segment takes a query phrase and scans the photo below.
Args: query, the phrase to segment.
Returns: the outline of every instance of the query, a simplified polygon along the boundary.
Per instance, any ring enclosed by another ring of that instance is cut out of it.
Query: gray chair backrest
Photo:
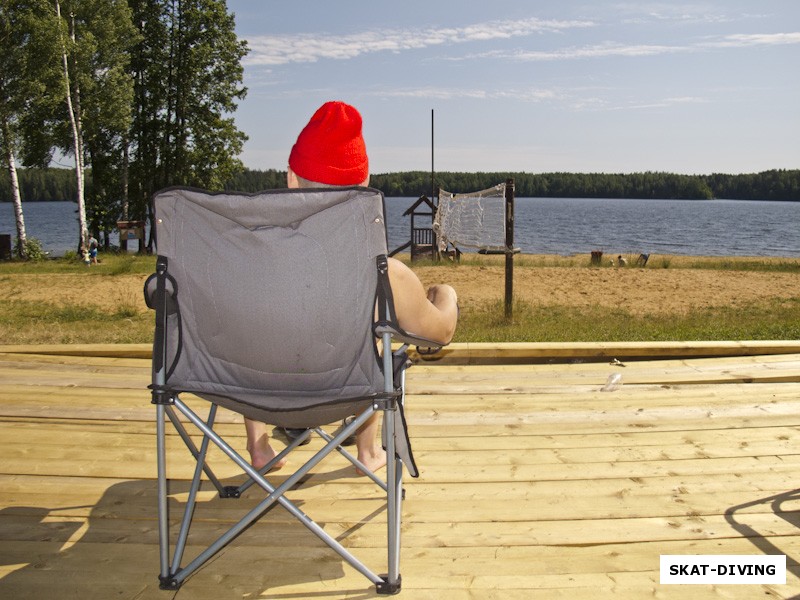
[[[169,336],[170,356],[178,356],[167,383],[171,388],[203,394],[245,415],[288,426],[325,423],[353,410],[346,402],[383,392],[383,381],[372,330],[377,279],[376,257],[387,253],[383,197],[380,191],[364,188],[277,190],[254,194],[214,193],[175,187],[158,193],[154,200],[158,255],[167,259],[169,275],[175,279],[179,315],[170,316]],[[323,420],[311,424],[297,413],[316,406]]]

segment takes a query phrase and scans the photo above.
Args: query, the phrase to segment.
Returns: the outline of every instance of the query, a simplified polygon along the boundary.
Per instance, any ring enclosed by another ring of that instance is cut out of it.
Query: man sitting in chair
[[[342,102],[327,102],[317,110],[300,134],[290,153],[287,175],[288,188],[309,188],[369,185],[368,159],[362,133],[362,117],[355,108]],[[435,285],[426,290],[412,270],[399,261],[389,257],[389,278],[399,325],[406,331],[442,344],[448,344],[454,335],[457,319],[457,294],[449,285]],[[379,421],[377,413],[360,427],[356,435],[357,459],[373,472],[386,464],[386,454],[378,440]],[[253,467],[260,469],[278,454],[270,447],[267,426],[261,422],[245,419],[248,449]],[[281,462],[272,468],[277,469],[283,467]]]

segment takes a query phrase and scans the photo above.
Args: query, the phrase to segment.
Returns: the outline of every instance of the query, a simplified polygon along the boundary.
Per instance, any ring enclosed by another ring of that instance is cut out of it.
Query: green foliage
[[[733,175],[691,176],[699,179],[703,177],[713,178],[711,185],[713,196],[723,198],[762,200],[800,200],[800,192],[795,191],[800,184],[800,170],[792,171],[772,171],[750,175]],[[38,200],[67,200],[75,197],[74,173],[65,169],[47,168],[43,169],[20,169],[18,173],[23,199]],[[382,190],[387,197],[413,197],[430,193],[430,175],[420,172],[401,172],[389,174],[376,175],[371,178],[371,185]],[[252,192],[286,187],[286,172],[273,169],[265,170],[245,169],[227,178],[221,189]],[[507,179],[507,174],[453,174],[445,187],[451,191],[473,191],[489,187]],[[638,181],[641,186],[647,179],[644,174],[615,175],[620,185],[614,185],[612,179],[605,180],[609,187],[595,186],[592,192],[602,197],[619,197],[620,190],[629,190],[632,195],[624,197],[639,198],[643,195],[636,186],[620,183],[626,178]],[[515,192],[518,197],[547,197],[549,193],[530,182],[547,176],[526,174],[511,174],[515,179]],[[561,183],[550,187],[565,197],[586,197],[587,188]],[[5,178],[0,178],[0,201],[11,201],[10,182]],[[658,188],[660,197],[675,198],[681,194],[662,185]],[[559,174],[574,183],[592,175]],[[471,175],[461,179],[459,175]],[[741,184],[737,189],[736,182]]]
[[[264,190],[286,188],[286,171],[279,171],[271,169],[266,171],[246,169],[233,177],[226,182],[224,186],[224,190],[232,190],[252,193]]]
[[[85,204],[88,229],[95,234],[111,230],[123,215],[130,219],[146,219],[149,199],[157,189],[178,184],[218,189],[243,168],[239,158],[246,136],[236,128],[232,117],[238,100],[244,97],[242,58],[248,53],[246,43],[239,40],[225,0],[3,0],[0,16],[0,146],[19,150],[17,156],[24,165],[42,167],[50,163],[55,149],[80,158],[92,169],[86,169]],[[68,200],[79,196],[75,172],[58,169],[24,169],[20,174],[22,200]],[[0,201],[12,200],[10,179],[0,176]],[[70,98],[76,119],[70,120],[64,83],[70,82]]]
[[[29,168],[17,170],[21,195],[23,200],[40,201],[60,201],[73,200],[76,196],[76,188],[75,175],[73,171],[61,168]],[[0,202],[12,201],[12,196],[10,180],[3,177],[0,181]]]
[[[56,46],[53,41],[52,5],[45,0],[3,0],[0,21],[0,144],[4,161],[8,159],[10,151],[25,164],[41,163],[49,160],[51,149],[40,141],[47,138],[48,128],[44,127],[45,117],[56,107],[50,84],[57,79],[58,69]]]
[[[535,174],[525,173],[436,173],[435,179],[436,186],[454,192],[469,192],[489,188],[510,178],[515,179],[515,193],[518,197],[621,198],[652,199],[709,199],[714,198],[768,200],[800,200],[800,170],[776,170],[750,175],[683,175],[666,173],[598,174],[556,173]],[[431,195],[431,174],[420,171],[372,174],[370,185],[384,192],[387,197],[417,197],[421,195]],[[225,182],[225,189],[249,192],[285,187],[285,171],[268,170],[264,171],[248,169]]]
[[[58,38],[67,66],[60,87],[68,82],[72,111],[62,112],[54,122],[71,133],[54,138],[54,144],[65,153],[80,157],[82,165],[92,165],[91,173],[80,172],[88,183],[83,194],[84,204],[79,203],[79,223],[96,234],[113,228],[120,212],[120,204],[124,195],[123,174],[125,167],[124,152],[131,123],[133,92],[133,80],[129,71],[129,51],[137,38],[127,0],[61,0],[62,31]]]
[[[623,198],[650,199],[709,199],[714,198],[768,200],[800,200],[800,170],[773,170],[755,174],[737,175],[685,175],[657,172],[622,174],[580,173],[478,173],[446,172],[434,174],[437,187],[456,193],[483,190],[513,177],[516,197]],[[372,175],[371,185],[380,189],[388,196],[401,196],[412,197],[431,194],[430,172],[404,172]]]
[[[27,237],[25,245],[25,257],[30,261],[41,261],[46,259],[47,255],[40,241],[35,238]]]
[[[247,136],[237,129],[230,115],[235,111],[237,101],[245,96],[241,60],[247,52],[246,44],[238,40],[234,28],[234,21],[223,0],[185,0],[179,4],[169,0],[130,0],[133,18],[142,37],[132,52],[132,70],[135,81],[135,112],[131,131],[130,200],[131,218],[144,218],[150,196],[158,189],[172,185],[187,185],[221,190],[225,182],[243,169],[238,158]]]

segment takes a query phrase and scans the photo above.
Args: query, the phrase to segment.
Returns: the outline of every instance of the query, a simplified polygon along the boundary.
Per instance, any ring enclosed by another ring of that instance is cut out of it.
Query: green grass
[[[689,256],[651,255],[645,267],[637,265],[638,254],[621,254],[627,261],[625,269],[700,269],[734,271],[771,272],[800,273],[800,258],[695,257]],[[601,265],[592,265],[590,255],[573,255],[569,256],[549,255],[515,255],[514,260],[514,269],[537,268],[612,268],[608,261],[612,259],[616,261],[618,253],[605,254]],[[505,257],[495,255],[487,256],[474,253],[463,254],[459,262],[444,260],[439,262],[423,259],[411,263],[407,254],[396,257],[416,269],[436,267],[446,267],[453,268],[483,266],[504,266]]]
[[[46,302],[7,300],[0,302],[0,338],[4,344],[139,343],[152,341],[153,325],[153,315],[149,312],[140,311],[132,302],[121,300],[106,311],[92,305],[64,305]]]
[[[702,309],[683,314],[641,316],[622,308],[555,306],[539,306],[519,300],[515,302],[512,322],[506,322],[502,301],[462,307],[455,342],[506,342],[631,341],[800,339],[800,298]],[[105,310],[89,304],[66,305],[55,302],[23,301],[15,298],[9,282],[15,274],[74,273],[86,278],[87,290],[93,277],[111,278],[130,274],[145,275],[152,273],[155,263],[154,256],[102,254],[100,266],[87,267],[73,257],[35,262],[0,262],[0,285],[8,290],[0,296],[0,339],[5,344],[62,343],[148,343],[152,341],[153,312],[141,309],[126,290]],[[800,273],[800,259],[716,259],[685,257],[651,257],[647,269],[710,269]],[[590,268],[588,256],[518,256],[515,261],[516,268]],[[458,263],[413,263],[414,270],[447,265],[454,269],[503,264],[503,257],[468,254]]]
[[[132,292],[121,290],[106,310],[89,303],[69,304],[15,299],[14,289],[10,288],[11,276],[18,274],[74,274],[86,279],[86,289],[91,292],[93,278],[109,278],[131,274],[145,275],[154,272],[155,256],[121,255],[103,253],[100,265],[88,267],[73,256],[39,261],[9,261],[0,263],[0,284],[6,287],[0,301],[0,343],[8,344],[89,343],[139,343],[152,341],[153,315],[150,311],[141,310],[131,296]]]
[[[455,342],[516,342],[625,341],[762,340],[800,339],[800,297],[789,300],[761,302],[742,306],[709,308],[678,315],[635,315],[623,309],[610,309],[598,306],[583,308],[568,306],[536,306],[520,301],[514,302],[512,321],[506,321],[503,302],[497,301],[462,309]]]
[[[101,264],[89,267],[85,265],[72,254],[64,257],[39,261],[22,261],[16,260],[0,262],[0,274],[14,274],[83,273],[93,276],[101,276],[105,277],[126,274],[148,274],[153,272],[155,267],[155,256],[128,254],[100,253]]]

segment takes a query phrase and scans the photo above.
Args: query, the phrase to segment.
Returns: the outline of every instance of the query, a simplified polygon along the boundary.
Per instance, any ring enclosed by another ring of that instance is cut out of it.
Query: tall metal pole
[[[432,201],[435,196],[436,192],[435,188],[434,167],[434,109],[431,109],[431,197]]]
[[[512,318],[513,306],[513,287],[514,235],[514,179],[510,178],[506,180],[505,193],[506,220],[505,253],[505,316],[508,321]]]

